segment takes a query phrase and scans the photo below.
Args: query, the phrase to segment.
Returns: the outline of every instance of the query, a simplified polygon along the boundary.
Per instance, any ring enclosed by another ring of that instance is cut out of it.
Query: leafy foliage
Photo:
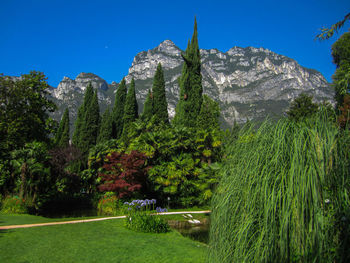
[[[288,117],[293,120],[298,121],[304,119],[313,115],[318,111],[318,105],[312,102],[312,97],[304,93],[301,93],[291,104],[289,109],[287,112]]]
[[[145,199],[147,200],[133,200],[131,203],[125,202],[125,204],[127,207],[125,210],[127,215],[125,223],[126,227],[135,231],[141,232],[154,233],[165,233],[170,231],[170,228],[167,222],[165,221],[158,215],[151,214],[152,210],[154,210],[154,205],[157,201],[155,199],[151,200]]]
[[[99,191],[112,191],[116,193],[119,198],[130,195],[134,192],[140,190],[145,182],[146,178],[146,172],[149,167],[145,167],[146,157],[145,155],[139,152],[135,151],[131,151],[128,155],[127,153],[113,152],[106,156],[106,160],[103,166],[103,172],[99,173],[100,178],[103,183],[99,186]]]
[[[48,153],[50,157],[49,161],[51,169],[50,184],[50,191],[47,191],[48,197],[56,195],[56,193],[75,193],[80,192],[81,185],[81,181],[77,174],[72,171],[72,166],[77,162],[81,162],[83,157],[81,152],[75,145],[70,145],[65,147],[59,147],[51,149]]]
[[[2,203],[2,207],[1,212],[5,214],[25,214],[28,212],[26,207],[25,200],[20,198],[17,196],[9,196],[5,198]]]
[[[219,161],[221,157],[221,133],[217,131],[196,130],[187,128],[171,127],[163,128],[156,131],[142,133],[130,143],[129,149],[136,149],[146,154],[149,158],[148,162],[152,167],[149,171],[149,176],[150,186],[149,193],[156,194],[158,199],[163,200],[170,196],[174,205],[179,206],[187,206],[207,203],[218,180],[214,171],[210,169],[211,164]]]
[[[333,81],[333,85],[335,89],[335,99],[337,103],[337,109],[339,109],[343,102],[345,94],[349,94],[350,92],[350,37],[350,33],[346,31],[332,46],[332,50],[333,62],[336,64],[337,68],[333,76],[332,75]]]
[[[12,158],[11,163],[17,183],[17,190],[19,187],[19,197],[32,202],[36,206],[36,201],[39,196],[46,193],[50,186],[50,176],[49,157],[46,145],[40,142],[31,142],[33,143],[28,143],[21,149],[15,150],[10,153]]]
[[[98,210],[98,215],[104,215],[113,216],[117,215],[117,213],[119,206],[119,200],[113,192],[106,192],[99,201],[98,204],[97,208]]]
[[[343,62],[344,63],[350,63],[350,32],[345,32],[332,46],[332,52],[333,62],[337,67],[337,68],[341,66]],[[349,14],[349,19],[350,17],[350,12]]]
[[[329,28],[322,28],[321,31],[323,33],[318,34],[316,37],[316,39],[323,40],[331,38],[334,34],[335,33],[337,33],[340,28],[344,25],[346,21],[350,19],[350,13],[344,17],[344,19],[334,24]]]
[[[56,108],[55,104],[46,97],[48,86],[45,75],[40,72],[31,71],[30,74],[25,74],[17,79],[0,75],[0,156],[8,155],[10,151],[24,146],[26,142],[37,141],[50,142],[49,134],[53,132],[54,125],[54,121],[49,117],[48,112],[53,112]]]

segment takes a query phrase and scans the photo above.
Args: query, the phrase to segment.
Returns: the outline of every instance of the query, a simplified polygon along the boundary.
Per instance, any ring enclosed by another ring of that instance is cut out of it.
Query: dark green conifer
[[[111,139],[112,139],[112,116],[110,112],[109,108],[107,108],[102,117],[101,122],[97,143],[102,143]]]
[[[135,83],[134,79],[132,79],[126,98],[124,112],[124,116],[123,120],[124,120],[123,128],[123,132],[122,134],[124,139],[126,139],[130,133],[131,124],[138,118],[138,106],[136,98],[135,89]]]
[[[165,86],[164,76],[162,68],[161,63],[159,63],[154,77],[152,90],[153,98],[153,113],[155,120],[155,124],[159,124],[163,123],[167,124],[169,123],[167,105],[166,97]]]
[[[135,121],[138,117],[138,106],[136,98],[135,88],[135,84],[134,77],[131,81],[130,87],[127,93],[124,109],[124,125],[129,124]]]
[[[208,96],[207,95],[203,95],[203,101],[200,112],[199,117],[197,120],[197,127],[202,129],[209,130],[218,130],[220,127],[219,120],[220,114],[220,110],[218,102],[215,101]]]
[[[188,127],[195,127],[197,124],[197,120],[201,107],[203,98],[202,97],[203,90],[202,86],[201,67],[200,53],[199,49],[197,31],[197,23],[195,18],[194,31],[191,42],[189,42],[188,46],[185,52],[182,56],[185,62],[182,71],[182,75],[179,82],[180,86],[180,96],[179,101],[176,108],[176,114],[173,122],[177,125],[182,125]]]
[[[125,78],[123,78],[119,85],[116,93],[115,102],[112,114],[113,124],[112,128],[112,132],[113,138],[118,139],[121,135],[123,130],[123,126],[124,120],[123,122],[124,114],[124,109],[127,92],[126,81],[125,83]]]
[[[93,97],[91,101],[86,110],[85,116],[84,120],[83,131],[80,144],[82,152],[84,153],[88,153],[89,149],[96,144],[98,133],[99,132],[100,118],[97,89],[95,91]]]
[[[144,104],[143,112],[141,117],[143,121],[147,122],[152,118],[153,114],[153,96],[150,90],[149,91],[147,97]]]
[[[85,91],[83,104],[79,107],[76,121],[75,122],[75,127],[73,137],[73,144],[79,147],[81,140],[81,135],[83,131],[83,127],[84,123],[85,115],[88,105],[90,104],[94,94],[93,88],[91,84],[92,83],[89,83]]]
[[[57,132],[55,138],[55,145],[57,145],[59,147],[65,147],[69,145],[69,138],[70,140],[69,133],[69,111],[67,107],[63,115]]]

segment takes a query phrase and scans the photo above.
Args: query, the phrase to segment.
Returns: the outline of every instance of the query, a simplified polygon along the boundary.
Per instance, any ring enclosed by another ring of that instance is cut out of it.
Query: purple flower
[[[129,203],[128,202],[124,202],[124,205],[129,205]]]

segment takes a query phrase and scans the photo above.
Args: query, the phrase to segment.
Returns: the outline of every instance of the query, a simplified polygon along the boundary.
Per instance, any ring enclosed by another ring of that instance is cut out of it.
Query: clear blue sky
[[[216,0],[187,1],[114,0],[85,1],[27,0],[23,1],[9,0],[1,0],[0,11],[0,73],[17,76],[32,70],[42,71],[47,77],[50,85],[56,86],[65,75],[73,79],[81,72],[92,72],[103,78],[109,83],[113,81],[119,82],[123,76],[127,74],[135,55],[142,51],[154,48],[164,40],[169,39],[182,49],[186,48],[188,39],[192,37],[194,16],[197,16],[199,46],[205,49],[216,48],[224,52],[235,46],[245,47],[249,46],[263,47],[296,60],[303,66],[318,70],[330,81],[335,69],[331,56],[331,46],[340,34],[327,41],[322,42],[314,41],[315,36],[323,25],[327,27],[343,19],[346,14],[350,12],[350,0],[302,0],[256,1],[248,0],[232,1]],[[346,32],[350,26],[350,20],[340,32]]]

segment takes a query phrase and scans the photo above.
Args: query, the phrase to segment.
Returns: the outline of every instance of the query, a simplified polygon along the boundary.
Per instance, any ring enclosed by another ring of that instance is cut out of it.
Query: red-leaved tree
[[[141,189],[144,184],[146,180],[146,176],[147,170],[151,167],[146,167],[145,164],[147,158],[146,155],[137,151],[133,151],[128,154],[127,153],[113,152],[106,156],[106,160],[103,166],[104,173],[99,173],[100,178],[103,183],[99,186],[99,191],[111,191],[116,192],[117,196],[121,198],[132,193]]]

